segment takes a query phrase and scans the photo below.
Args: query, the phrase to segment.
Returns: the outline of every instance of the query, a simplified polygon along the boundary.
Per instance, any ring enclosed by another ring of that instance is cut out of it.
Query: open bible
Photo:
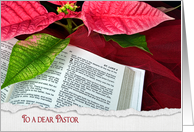
[[[122,65],[98,56],[85,50],[79,48],[71,45],[69,45],[57,56],[52,64],[48,70],[42,74],[32,79],[14,84],[7,87],[1,90],[1,103],[9,102],[13,104],[26,105],[34,104],[38,104],[42,107],[47,108],[59,108],[65,106],[69,106],[76,105],[82,107],[86,107],[108,111],[111,110],[124,110],[129,108],[133,108],[139,111],[141,110],[142,95],[145,70],[140,69],[126,66]],[[9,57],[11,53],[13,46],[17,41],[17,39],[11,39],[10,41],[1,41],[1,85],[2,85],[6,76],[8,66],[9,62]]]

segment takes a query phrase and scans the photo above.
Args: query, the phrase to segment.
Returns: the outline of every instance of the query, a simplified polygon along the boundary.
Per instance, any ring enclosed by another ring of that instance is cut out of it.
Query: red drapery
[[[175,10],[168,13],[168,15],[175,18],[175,20],[169,21],[164,22],[153,28],[147,31],[140,33],[146,36],[148,47],[153,55],[151,55],[139,49],[134,47],[126,48],[122,48],[116,43],[112,41],[106,42],[102,35],[92,32],[88,38],[88,32],[86,27],[84,26],[80,28],[75,32],[69,36],[71,38],[70,43],[74,45],[94,53],[98,55],[116,62],[122,64],[137,67],[146,70],[144,86],[143,95],[142,106],[142,110],[156,110],[162,108],[181,108],[181,10]],[[61,31],[52,28],[51,29],[52,25],[41,32],[50,34],[60,38],[67,38],[60,27]],[[171,7],[162,2],[157,1],[153,2],[149,1],[151,2],[146,2],[154,7],[158,7],[162,6],[167,7]],[[16,38],[23,39],[30,35],[23,35]]]

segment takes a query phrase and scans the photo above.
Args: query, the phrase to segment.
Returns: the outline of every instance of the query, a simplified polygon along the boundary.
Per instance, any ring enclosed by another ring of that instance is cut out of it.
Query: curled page
[[[151,117],[160,116],[167,116],[179,113],[181,113],[181,109],[169,109],[167,108],[158,110],[146,111],[139,111],[135,110],[132,108],[126,110],[110,111],[104,111],[96,109],[94,109],[83,107],[73,106],[58,108],[44,108],[39,106],[41,105],[35,104],[27,106],[15,105],[14,105],[10,103],[2,103],[1,106],[1,110],[6,111],[8,111],[12,113],[15,113],[21,110],[25,110],[30,108],[37,107],[41,109],[48,110],[56,112],[66,112],[75,111],[79,114],[83,115],[87,115],[104,116],[109,116],[124,117],[132,115],[141,116]]]

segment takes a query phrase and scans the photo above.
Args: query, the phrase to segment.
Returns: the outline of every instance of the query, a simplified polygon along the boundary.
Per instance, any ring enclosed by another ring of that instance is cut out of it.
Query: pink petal
[[[143,2],[133,1],[85,1],[82,7],[82,18],[89,31],[90,34],[91,30],[96,31],[96,32],[108,35],[121,34],[128,34],[128,35],[144,31],[149,29],[155,26],[164,21],[173,19],[157,9],[152,7],[149,5]]]
[[[68,3],[66,2],[69,2],[69,4],[74,3],[76,3],[76,1],[48,1],[49,2],[54,4],[63,6],[64,5]]]
[[[64,17],[64,13],[57,15],[56,14],[51,12],[49,14],[47,11],[39,2],[33,1],[2,1],[1,4],[1,39],[2,41],[11,39],[12,38],[19,35],[24,34],[30,34],[35,32],[40,31],[47,27],[52,23],[63,18]]]
[[[68,14],[65,15],[64,18],[77,18],[81,19],[81,10],[80,12],[76,12],[69,10],[68,9]]]

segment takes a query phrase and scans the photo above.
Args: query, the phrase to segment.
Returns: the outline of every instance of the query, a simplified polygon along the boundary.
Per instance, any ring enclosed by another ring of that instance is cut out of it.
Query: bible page
[[[136,110],[141,111],[142,100],[143,94],[144,79],[145,75],[145,70],[137,68],[126,66],[129,68],[133,70],[134,72],[135,70],[135,73],[133,83],[134,84],[132,90],[130,102],[130,108],[132,108]]]
[[[58,108],[58,107],[76,105],[82,107],[87,107],[96,109],[107,110],[105,111],[112,110],[116,110],[118,102],[119,95],[124,71],[124,66],[108,60],[98,56],[85,50],[72,46],[66,46],[68,47],[64,50],[70,54],[70,58],[68,58],[69,63],[66,66],[66,71],[63,77],[63,81],[59,83],[61,85],[59,93],[59,96],[56,101],[55,107]]]
[[[1,44],[1,85],[2,85],[5,79],[8,67],[9,62],[9,58],[12,51],[12,49],[14,45],[18,40],[13,38],[14,39],[12,39],[8,41],[2,41]],[[9,99],[14,86],[15,85],[11,85],[3,89],[1,89],[1,103],[6,102],[8,102]]]
[[[32,104],[38,104],[43,107],[48,108],[59,108],[64,106],[68,106],[75,105],[82,107],[87,107],[104,110],[116,110],[117,105],[124,71],[124,66],[105,59],[89,52],[73,46],[67,46],[65,50],[64,50],[57,56],[52,64],[48,70],[42,74],[32,79],[18,83],[16,84],[12,94],[9,102],[13,104],[27,105]]]

